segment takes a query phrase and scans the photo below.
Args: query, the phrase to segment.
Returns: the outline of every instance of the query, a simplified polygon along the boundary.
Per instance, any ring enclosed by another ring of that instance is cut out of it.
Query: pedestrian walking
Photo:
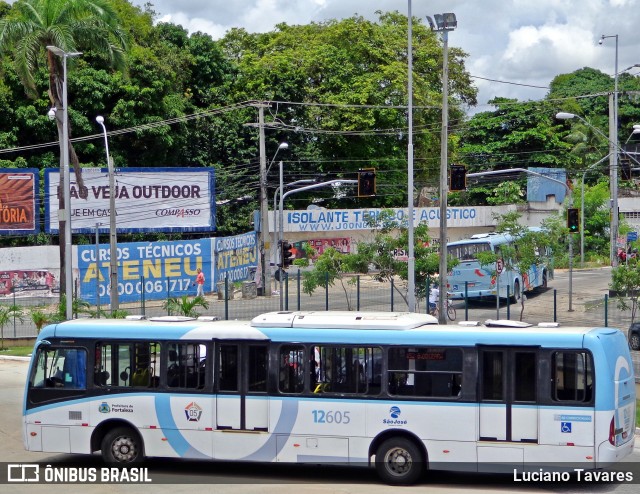
[[[200,296],[204,298],[204,288],[205,278],[204,274],[201,269],[202,268],[197,268],[197,275],[195,281],[195,283],[197,287],[196,297]]]

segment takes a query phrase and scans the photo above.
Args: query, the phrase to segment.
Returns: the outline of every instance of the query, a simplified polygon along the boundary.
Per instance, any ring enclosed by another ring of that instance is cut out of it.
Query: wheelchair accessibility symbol
[[[572,426],[571,422],[561,422],[561,433],[571,433],[572,431]]]

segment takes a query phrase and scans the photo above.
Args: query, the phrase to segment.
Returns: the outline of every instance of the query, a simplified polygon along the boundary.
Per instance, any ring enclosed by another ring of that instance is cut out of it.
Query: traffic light
[[[466,189],[466,168],[462,165],[452,165],[450,175],[450,187],[449,187],[451,191],[460,191]]]
[[[292,244],[284,240],[280,243],[281,263],[281,268],[285,269],[292,265],[294,258],[293,260],[294,255],[292,251]]]
[[[375,196],[376,192],[376,174],[374,168],[367,169],[363,169],[359,170],[358,175],[358,197],[368,197]]]
[[[579,216],[579,208],[567,208],[567,227],[570,233],[577,233],[580,231]]]

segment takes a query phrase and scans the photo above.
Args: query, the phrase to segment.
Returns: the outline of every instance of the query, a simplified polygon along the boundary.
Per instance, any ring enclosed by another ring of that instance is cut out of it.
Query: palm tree
[[[16,305],[11,305],[7,306],[0,306],[0,350],[4,350],[4,328],[11,320],[15,318],[21,321],[19,322],[24,322],[23,316],[23,312],[21,307]]]
[[[0,56],[11,52],[16,71],[29,96],[38,97],[34,74],[45,60],[44,53],[49,74],[49,96],[52,106],[58,110],[62,109],[63,68],[61,59],[46,49],[47,46],[55,46],[68,53],[80,50],[90,50],[94,53],[107,59],[109,64],[120,70],[125,68],[126,37],[117,14],[108,0],[17,0],[6,17],[0,19]],[[62,177],[62,160],[64,145],[68,146],[70,162],[74,169],[76,180],[81,191],[84,187],[78,158],[70,141],[72,132],[68,126],[68,142],[62,143],[63,130],[62,111],[57,111],[57,127],[61,151],[60,176]],[[60,241],[60,294],[66,293],[65,242]],[[59,194],[59,210],[65,209],[63,194]],[[61,222],[61,233],[64,226]]]
[[[206,299],[202,296],[198,296],[192,299],[185,295],[181,297],[171,297],[163,304],[163,308],[170,314],[176,314],[188,317],[198,317],[200,314],[196,311],[196,307],[201,307],[208,310],[209,305]]]

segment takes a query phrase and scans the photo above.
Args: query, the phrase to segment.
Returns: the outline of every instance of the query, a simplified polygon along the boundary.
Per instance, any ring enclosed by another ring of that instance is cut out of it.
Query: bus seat
[[[108,371],[103,371],[99,372],[94,373],[94,384],[98,386],[106,386],[108,381],[109,381],[110,375]]]
[[[131,386],[148,386],[150,383],[150,372],[148,367],[147,367],[136,370],[132,376],[131,381]]]

